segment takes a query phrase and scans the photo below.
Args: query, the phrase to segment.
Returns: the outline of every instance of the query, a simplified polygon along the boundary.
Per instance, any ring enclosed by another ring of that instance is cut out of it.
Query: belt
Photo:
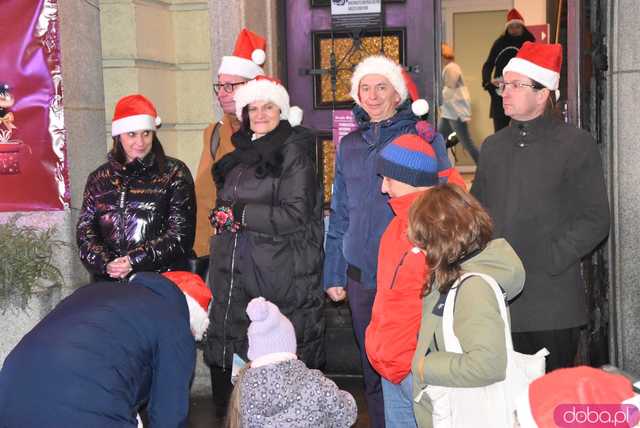
[[[362,272],[361,269],[353,265],[349,264],[348,263],[347,270],[347,276],[352,280],[361,283],[362,276]]]

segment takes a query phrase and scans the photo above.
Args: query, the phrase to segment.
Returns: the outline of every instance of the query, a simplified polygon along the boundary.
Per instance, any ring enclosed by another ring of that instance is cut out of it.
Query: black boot
[[[212,393],[213,403],[215,407],[216,415],[219,417],[225,417],[226,415],[229,400],[233,387],[231,383],[231,368],[225,369],[218,367],[211,366],[210,369],[211,377]]]

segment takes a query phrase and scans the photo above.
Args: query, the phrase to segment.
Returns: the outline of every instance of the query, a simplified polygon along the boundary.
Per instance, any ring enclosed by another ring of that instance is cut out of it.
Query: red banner
[[[58,17],[58,0],[2,0],[0,7],[0,28],[4,29],[0,42],[0,211],[28,211],[59,210],[68,207],[69,202],[66,145],[66,133],[62,105],[62,77],[60,67],[60,55]]]

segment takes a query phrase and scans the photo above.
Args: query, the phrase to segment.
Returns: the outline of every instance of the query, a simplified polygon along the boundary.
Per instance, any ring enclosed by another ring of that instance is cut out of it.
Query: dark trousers
[[[375,296],[375,289],[370,289],[366,288],[359,282],[349,277],[347,284],[347,296],[351,312],[353,327],[360,354],[365,386],[365,396],[367,401],[368,413],[371,427],[378,428],[384,428],[385,424],[384,413],[384,405],[380,375],[374,370],[370,364],[366,354],[364,339],[365,339],[365,331],[371,319],[371,314]]]
[[[547,357],[546,364],[546,371],[549,372],[558,368],[574,367],[575,363],[580,333],[580,327],[575,327],[566,329],[537,331],[529,332],[516,332],[512,333],[512,337],[515,350],[522,353],[533,354],[545,346],[550,353]]]
[[[491,116],[493,120],[494,126],[494,132],[498,132],[499,130],[504,128],[508,126],[510,122],[511,118],[505,115],[505,114],[502,102],[502,98],[493,91],[490,91],[491,101]]]
[[[216,413],[219,416],[225,416],[227,411],[228,403],[232,392],[233,386],[231,383],[231,374],[232,370],[228,367],[225,371],[221,367],[210,366],[211,381],[212,389],[212,395]]]
[[[511,118],[507,116],[504,114],[504,110],[502,108],[497,112],[495,112],[493,118],[494,128],[494,132],[496,132],[508,126],[510,122]]]

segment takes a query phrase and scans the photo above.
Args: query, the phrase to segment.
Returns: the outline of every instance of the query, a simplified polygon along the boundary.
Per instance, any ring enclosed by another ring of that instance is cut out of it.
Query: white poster
[[[332,0],[331,5],[331,15],[343,15],[366,14],[381,14],[381,0]]]

